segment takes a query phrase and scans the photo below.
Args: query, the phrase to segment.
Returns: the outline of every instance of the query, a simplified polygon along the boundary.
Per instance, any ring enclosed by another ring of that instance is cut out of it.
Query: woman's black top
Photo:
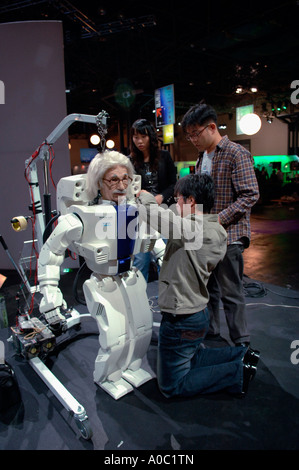
[[[177,178],[177,173],[176,168],[169,152],[165,150],[160,150],[160,156],[159,160],[158,169],[153,171],[150,168],[149,163],[144,162],[141,166],[135,167],[136,174],[140,174],[142,178],[141,187],[142,189],[146,190],[155,196],[162,193],[163,199],[163,203],[169,205],[174,202],[173,198],[173,194],[174,188]]]

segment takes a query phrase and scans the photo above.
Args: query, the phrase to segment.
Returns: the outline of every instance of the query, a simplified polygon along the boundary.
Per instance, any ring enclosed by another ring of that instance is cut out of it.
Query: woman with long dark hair
[[[177,178],[176,168],[169,152],[159,148],[158,136],[154,127],[150,121],[146,119],[138,119],[133,124],[131,128],[130,143],[130,156],[136,173],[142,176],[142,188],[154,195],[158,204],[164,204],[169,205],[174,202],[173,197],[174,188]],[[151,257],[149,253],[141,253],[136,255],[134,264],[139,268],[147,282]]]

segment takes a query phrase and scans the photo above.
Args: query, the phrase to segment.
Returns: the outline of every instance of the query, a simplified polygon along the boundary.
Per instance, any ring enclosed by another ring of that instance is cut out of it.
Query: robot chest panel
[[[113,240],[117,239],[117,212],[113,206],[89,206],[80,208],[77,214],[83,222],[83,234],[81,244],[91,243],[96,245],[97,243],[102,244],[103,240]]]
[[[81,241],[76,244],[77,248],[82,256],[89,258],[91,255],[96,258],[97,262],[103,263],[105,258],[106,260],[126,258],[133,253],[138,224],[138,214],[128,206],[121,207],[109,205],[100,205],[96,206],[91,206],[77,207],[76,213],[81,219],[83,226],[83,235]]]

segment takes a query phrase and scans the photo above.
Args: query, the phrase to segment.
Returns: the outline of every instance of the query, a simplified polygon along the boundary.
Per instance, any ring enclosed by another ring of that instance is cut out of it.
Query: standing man
[[[196,172],[200,174],[205,173],[212,175],[215,185],[215,203],[211,213],[217,213],[221,224],[226,230],[228,234],[226,255],[213,272],[209,280],[208,287],[210,298],[209,304],[210,318],[210,337],[220,337],[220,326],[219,303],[222,301],[231,340],[237,345],[243,345],[248,346],[250,342],[250,335],[248,330],[245,312],[245,300],[243,286],[243,251],[250,245],[250,215],[252,206],[256,203],[259,197],[258,185],[253,166],[253,160],[250,153],[244,147],[229,140],[227,136],[222,137],[218,131],[217,122],[217,114],[211,106],[204,104],[192,106],[182,119],[182,128],[188,141],[192,142],[199,152],[199,156],[196,165]]]

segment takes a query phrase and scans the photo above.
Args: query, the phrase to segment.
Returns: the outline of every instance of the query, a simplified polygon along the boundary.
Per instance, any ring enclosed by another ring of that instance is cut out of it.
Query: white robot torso
[[[76,253],[84,258],[89,269],[94,272],[105,275],[115,275],[123,273],[131,269],[134,254],[141,252],[149,251],[153,248],[155,241],[147,237],[142,240],[139,236],[139,229],[138,210],[136,206],[131,204],[116,205],[107,203],[89,206],[71,206],[68,210],[80,220],[83,229],[81,238],[73,242],[70,246],[70,250]]]
[[[67,248],[84,258],[92,274],[89,280],[85,281],[83,288],[88,310],[98,323],[100,348],[95,362],[94,381],[116,399],[131,391],[133,386],[138,386],[150,379],[151,375],[139,367],[150,343],[152,330],[152,313],[149,307],[146,291],[146,283],[141,273],[132,268],[134,254],[153,250],[157,235],[140,237],[138,209],[132,197],[140,188],[139,182],[132,182],[126,204],[116,205],[107,201],[100,204],[89,205],[85,191],[86,175],[78,175],[61,179],[57,188],[57,207],[61,214],[58,220],[58,224],[42,248],[39,257],[38,276],[42,297],[40,308],[49,324],[53,324],[63,318],[61,309],[66,306],[58,284],[60,277],[60,266],[64,259],[64,253]]]

